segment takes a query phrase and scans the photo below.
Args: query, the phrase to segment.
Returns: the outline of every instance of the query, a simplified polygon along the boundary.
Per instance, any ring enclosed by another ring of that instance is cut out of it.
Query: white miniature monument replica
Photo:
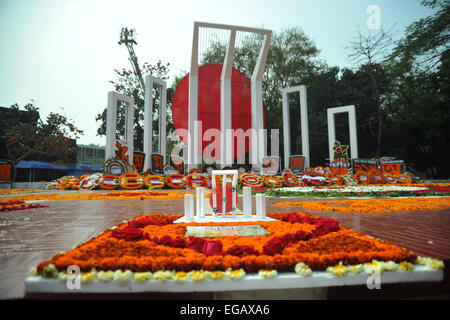
[[[276,220],[266,216],[266,211],[265,194],[256,194],[256,215],[252,215],[252,200],[251,187],[243,187],[243,211],[241,212],[237,207],[237,195],[236,188],[239,174],[237,170],[213,170],[212,173],[212,208],[207,208],[210,202],[205,200],[205,188],[201,187],[196,189],[196,212],[194,209],[194,199],[193,194],[186,194],[184,200],[184,216],[173,223],[188,222],[236,222],[259,221],[271,221]],[[222,197],[218,196],[216,181],[216,176],[223,176],[222,181]],[[226,177],[230,175],[233,175],[231,190],[232,194],[231,199],[226,196],[227,184],[230,180]],[[222,212],[218,212],[218,201],[222,201]],[[227,212],[227,205],[230,201],[232,205],[232,210]]]

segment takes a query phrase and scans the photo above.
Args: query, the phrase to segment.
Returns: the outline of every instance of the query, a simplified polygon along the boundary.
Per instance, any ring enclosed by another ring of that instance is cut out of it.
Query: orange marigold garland
[[[189,174],[186,178],[186,184],[189,188],[194,189],[195,189],[198,187],[208,187],[209,183],[209,182],[208,178],[204,175],[196,173],[192,173],[194,174]]]
[[[329,180],[329,185],[342,185],[344,183],[342,179],[339,175],[335,175],[331,174],[328,176]]]
[[[163,176],[159,175],[148,175],[144,177],[144,183],[147,187],[151,188],[155,188],[159,189],[164,187],[165,185],[165,180]]]
[[[388,174],[383,175],[385,176],[385,180],[387,184],[396,184],[398,183],[398,179],[394,175]]]
[[[412,178],[409,176],[405,174],[400,174],[397,178],[400,184],[403,184],[408,185],[413,183]]]
[[[181,174],[170,174],[165,177],[165,181],[167,185],[171,187],[171,188],[178,189],[184,188],[185,184],[184,180],[185,178],[185,176]]]
[[[242,268],[247,272],[255,272],[263,270],[293,271],[296,264],[301,261],[314,270],[324,270],[329,266],[334,266],[340,263],[347,264],[361,264],[374,260],[399,262],[404,261],[415,262],[418,256],[387,241],[380,241],[341,226],[335,220],[315,217],[305,213],[274,213],[267,215],[282,221],[259,222],[261,226],[271,233],[267,235],[251,237],[232,237],[212,238],[184,237],[186,227],[197,225],[193,223],[172,224],[174,219],[178,219],[182,215],[144,215],[122,224],[113,230],[108,230],[99,236],[65,253],[54,256],[51,260],[40,263],[37,269],[39,275],[47,265],[52,264],[60,271],[66,270],[69,265],[78,265],[82,271],[99,270],[130,270],[136,272],[143,272],[164,270],[187,271],[204,269],[210,271]],[[254,222],[232,223],[238,225],[254,224]],[[207,223],[204,226],[216,226],[225,224]]]
[[[117,179],[118,180],[116,175],[108,174],[103,176],[102,176],[99,181],[99,186],[101,189],[108,190],[113,190],[118,188],[119,187],[118,183]]]
[[[118,180],[119,186],[125,189],[139,189],[143,187],[144,185],[144,181],[143,177],[139,174],[135,173],[128,173],[121,175]]]
[[[374,184],[385,184],[386,180],[384,174],[378,170],[372,170],[371,172],[370,170],[371,183]]]
[[[305,201],[297,202],[282,202],[274,204],[274,206],[281,207],[300,206],[307,210],[322,211],[345,212],[370,213],[383,213],[407,211],[436,210],[441,210],[450,207],[450,197],[441,197],[437,198],[414,198],[376,199],[366,199],[344,200]]]
[[[262,178],[263,181],[266,186],[273,188],[282,187],[283,181],[282,183],[282,179],[280,179],[280,177],[273,175],[263,175]]]
[[[79,189],[82,190],[91,190],[97,187],[98,185],[99,179],[101,178],[101,174],[92,174],[85,178],[84,178],[81,180],[80,181]]]
[[[284,174],[283,172],[282,178],[285,185],[289,187],[296,187],[299,185],[299,181],[297,177],[294,173],[290,172],[285,172]]]
[[[359,171],[354,175],[358,182],[358,184],[362,185],[366,185],[370,184],[371,180],[371,177],[369,173],[365,171]]]
[[[239,178],[243,186],[248,186],[254,188],[260,188],[264,186],[263,180],[262,179],[259,175],[251,173],[244,173],[239,175]]]
[[[78,182],[78,178],[77,178],[73,176],[67,176],[69,177],[65,177],[65,179],[59,183],[58,188],[59,190],[63,190],[72,189],[72,187],[74,184]]]

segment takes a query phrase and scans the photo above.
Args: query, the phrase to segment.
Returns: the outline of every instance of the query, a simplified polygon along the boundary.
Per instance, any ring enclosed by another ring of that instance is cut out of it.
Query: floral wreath
[[[97,187],[98,186],[98,182],[101,177],[101,175],[100,173],[96,173],[96,174],[89,175],[89,176],[80,180],[79,189],[82,190],[91,190]]]
[[[343,178],[342,180],[341,176],[333,174],[329,174],[331,175],[328,175],[329,183],[329,185],[343,185]]]
[[[371,183],[371,177],[369,173],[365,171],[359,171],[354,175],[357,180],[358,180],[358,184],[363,185],[367,185]]]
[[[159,175],[148,175],[144,177],[144,184],[150,189],[156,188],[159,189],[164,187],[165,185],[165,181],[163,176]]]
[[[114,173],[122,174],[126,173],[128,171],[128,167],[126,162],[122,160],[114,158],[110,159],[108,159],[105,163],[103,170],[104,175],[105,174],[116,174]],[[116,170],[120,170],[120,172],[116,172]]]
[[[258,175],[253,173],[244,173],[239,175],[239,179],[243,186],[248,186],[254,188],[260,188],[264,186],[263,180],[262,180],[261,176]]]
[[[263,175],[262,178],[263,181],[266,186],[274,188],[278,187],[282,187],[283,183],[281,178],[277,176],[273,175]]]
[[[144,185],[144,181],[143,177],[139,174],[135,173],[127,173],[122,175],[118,178],[118,182],[120,186],[124,189],[139,189],[143,187]]]
[[[299,183],[297,176],[291,172],[284,172],[282,176],[283,181],[286,186],[291,187],[296,187],[300,184]]]
[[[209,183],[209,182],[208,178],[204,175],[196,173],[192,173],[194,174],[190,174],[187,176],[185,181],[187,186],[192,189],[196,189],[198,187],[208,187]]]
[[[194,168],[190,170],[188,174],[189,175],[196,173],[198,174],[202,173],[200,169],[196,168]]]
[[[185,184],[184,180],[185,178],[185,176],[181,174],[175,174],[170,174],[165,177],[165,181],[168,186],[175,189],[179,189],[184,188]]]
[[[384,184],[386,181],[384,174],[378,170],[372,170],[371,172],[370,170],[371,183],[374,184]]]
[[[329,183],[328,178],[325,174],[323,174],[316,172],[310,170],[310,171],[304,173],[302,177],[303,178],[303,182],[307,185],[316,186],[323,186],[328,184]]]
[[[384,175],[385,177],[386,183],[391,184],[395,184],[399,183],[398,178],[395,176],[391,174],[386,174]]]
[[[74,183],[72,185],[72,189],[75,190],[79,190],[81,181],[86,178],[90,176],[89,174],[86,174],[81,176],[76,180],[78,181],[74,181]]]
[[[116,175],[108,174],[106,175],[105,175],[99,179],[99,184],[100,188],[107,190],[113,190],[118,188],[118,183],[117,179],[118,177]]]
[[[59,180],[59,183],[56,189],[63,190],[71,189],[73,185],[74,184],[78,182],[78,178],[77,178],[73,176],[67,176],[57,180]]]
[[[406,174],[401,174],[397,176],[398,182],[401,184],[412,184],[412,182],[413,182],[411,177]]]
[[[341,177],[343,181],[347,185],[353,186],[358,184],[358,180],[354,175],[348,174],[343,174],[345,175],[341,175]]]

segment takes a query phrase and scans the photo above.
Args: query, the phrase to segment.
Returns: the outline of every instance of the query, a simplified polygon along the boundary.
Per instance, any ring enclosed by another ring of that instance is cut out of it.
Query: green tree
[[[67,163],[76,161],[77,146],[71,138],[78,139],[81,134],[83,134],[83,130],[78,129],[71,121],[64,116],[56,113],[50,113],[44,121],[39,117],[39,109],[32,104],[34,103],[29,103],[24,106],[24,110],[20,110],[18,104],[12,105],[7,111],[0,113],[0,122],[1,134],[6,144],[9,159],[16,165],[21,161],[27,159],[32,156],[41,155],[56,161]]]
[[[450,178],[450,169],[448,165],[450,154],[448,147],[450,143],[450,101],[449,96],[450,52],[449,48],[450,8],[448,0],[424,0],[421,5],[435,9],[435,13],[410,25],[406,30],[405,36],[398,41],[391,55],[387,68],[391,79],[390,112],[392,120],[392,125],[389,136],[393,137],[392,147],[400,155],[409,161],[417,171],[426,172],[429,177],[440,178]]]
[[[134,146],[135,150],[143,150],[144,124],[144,93],[140,85],[138,78],[135,73],[131,70],[123,68],[122,70],[114,70],[118,79],[109,82],[113,85],[115,91],[133,98],[135,103],[134,120]],[[169,67],[170,63],[164,64],[160,61],[153,65],[148,63],[144,63],[141,69],[143,77],[150,75],[160,78],[164,80],[168,79]],[[125,107],[119,103],[117,111],[117,135],[122,138],[125,133]],[[167,94],[167,135],[174,129],[170,117],[171,115],[170,108],[174,90],[168,87]],[[102,113],[96,116],[96,121],[100,123],[97,131],[97,135],[102,136],[106,135],[106,119],[107,113],[105,108]],[[159,91],[154,89],[153,96],[153,128],[158,128],[158,110],[156,106],[159,104]]]

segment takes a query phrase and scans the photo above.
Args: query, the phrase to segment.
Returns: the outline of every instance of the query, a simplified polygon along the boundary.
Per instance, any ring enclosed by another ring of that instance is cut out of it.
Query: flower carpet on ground
[[[48,206],[37,204],[27,204],[23,201],[19,200],[12,200],[14,201],[8,200],[9,201],[0,200],[0,212],[10,211],[23,210],[31,209],[36,208],[46,207]]]
[[[153,199],[183,199],[185,191],[171,190],[157,191],[142,190],[138,191],[126,191],[104,192],[75,192],[65,193],[61,191],[57,193],[50,193],[32,194],[20,195],[7,198],[7,200],[15,201],[16,200],[29,201],[50,200],[54,201],[63,200],[130,200]]]
[[[182,215],[149,214],[139,216],[116,227],[107,230],[102,234],[64,253],[58,254],[49,260],[41,263],[31,270],[31,274],[49,278],[67,279],[67,267],[75,265],[82,269],[82,281],[89,282],[93,279],[126,283],[132,280],[139,282],[154,280],[194,281],[230,279],[239,280],[249,273],[257,274],[265,278],[272,278],[283,272],[293,272],[304,277],[310,276],[312,271],[327,271],[338,276],[344,273],[372,272],[376,267],[388,269],[410,270],[414,269],[414,264],[422,264],[436,269],[444,267],[439,261],[417,257],[414,253],[388,242],[375,239],[342,226],[334,219],[315,217],[306,213],[272,213],[267,215],[278,220],[257,223],[270,233],[262,236],[234,236],[215,238],[185,237],[187,227],[199,225],[195,223],[172,223]],[[222,223],[201,223],[202,226],[231,225]],[[231,223],[235,226],[255,224],[255,222]]]
[[[280,197],[355,197],[402,197],[407,196],[412,197],[435,196],[450,196],[450,187],[446,184],[418,184],[416,185],[368,185],[364,186],[360,185],[354,186],[317,186],[285,188],[280,188],[267,190],[266,195]]]
[[[330,201],[310,201],[288,202],[283,202],[275,203],[274,206],[283,207],[298,207],[300,206],[307,210],[324,211],[349,212],[366,213],[383,213],[409,211],[427,211],[442,210],[450,207],[450,197],[428,197],[426,198],[406,198],[384,199],[359,199]]]

